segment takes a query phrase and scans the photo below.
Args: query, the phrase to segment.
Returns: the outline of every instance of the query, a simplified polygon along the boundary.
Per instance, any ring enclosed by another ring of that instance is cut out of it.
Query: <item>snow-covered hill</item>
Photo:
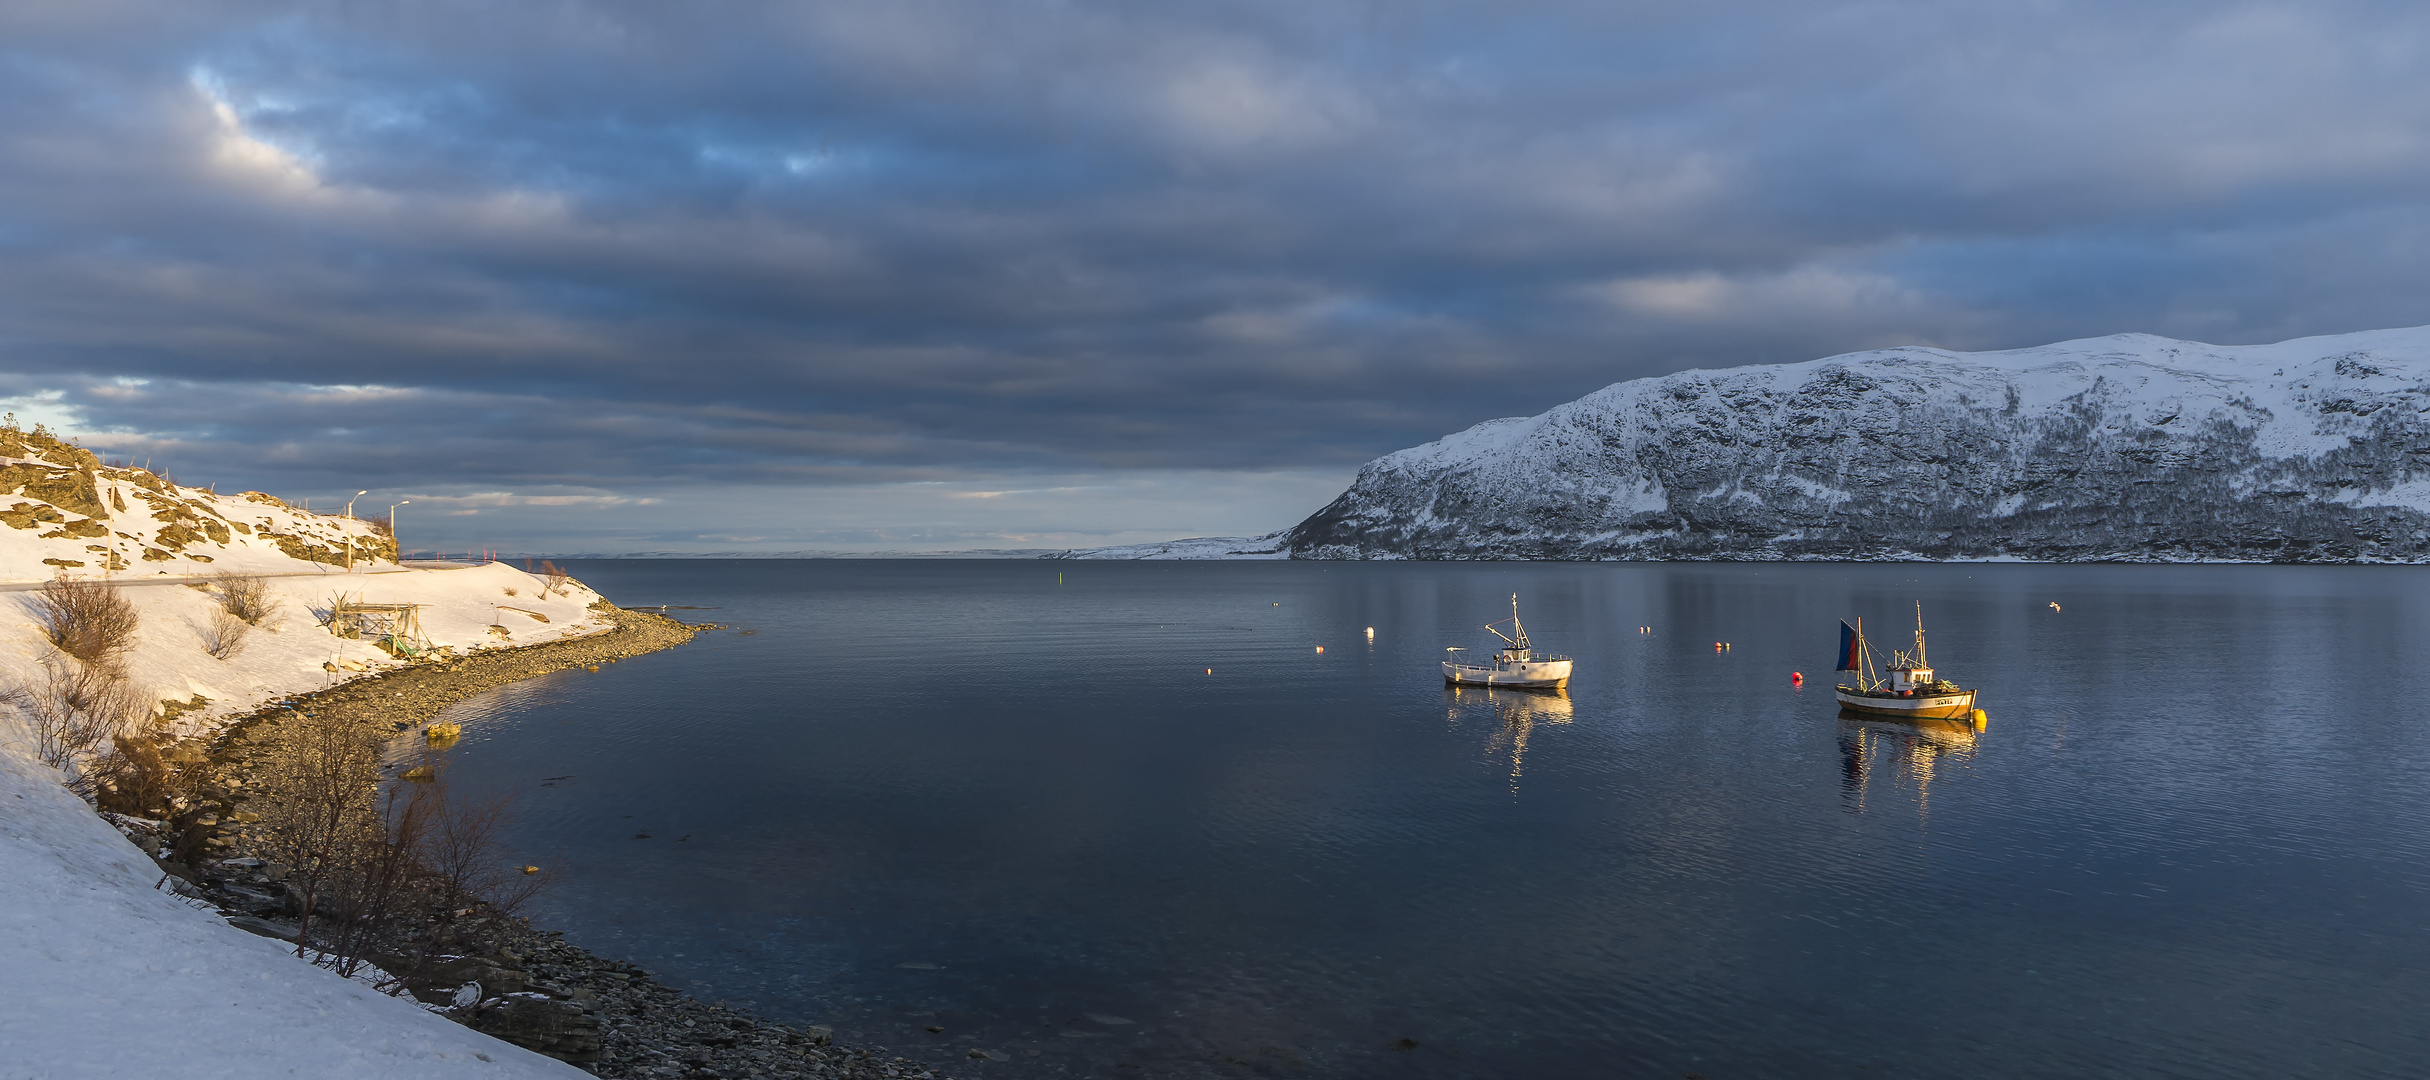
[[[39,581],[61,572],[104,572],[127,578],[204,573],[215,570],[288,571],[299,562],[322,568],[395,561],[395,544],[366,521],[300,511],[267,494],[252,492],[224,496],[207,489],[179,486],[143,469],[106,467],[91,453],[39,432],[26,432],[0,426],[0,523],[0,581]]]
[[[1535,417],[1496,420],[1371,462],[1341,497],[1277,539],[1293,558],[1898,559],[2422,561],[2430,555],[2430,329],[2413,327],[2227,348],[2132,333],[1987,354],[1900,347],[1793,364],[1679,373],[1616,384]]]
[[[305,513],[263,495],[223,496],[170,483],[144,470],[105,467],[88,453],[43,434],[0,429],[0,692],[25,690],[42,699],[49,674],[77,667],[47,641],[35,623],[36,583],[58,576],[115,581],[139,618],[130,649],[112,665],[139,704],[130,726],[193,733],[278,700],[400,664],[371,640],[337,636],[327,620],[335,601],[419,605],[420,645],[460,654],[590,633],[613,624],[589,607],[598,595],[570,580],[563,590],[506,564],[408,571],[393,562],[393,545],[364,521]],[[62,786],[66,775],[41,760],[21,705],[0,705],[0,1002],[0,1074],[46,1077],[194,1076],[501,1077],[582,1076],[581,1071],[480,1034],[320,969],[157,888],[162,876],[147,857]],[[228,625],[210,575],[222,569],[260,575],[274,611],[238,632]],[[234,631],[241,639],[215,654],[207,645]]]

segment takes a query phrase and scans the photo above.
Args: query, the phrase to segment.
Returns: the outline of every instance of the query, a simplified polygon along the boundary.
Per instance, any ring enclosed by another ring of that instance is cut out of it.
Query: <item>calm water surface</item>
[[[562,673],[464,703],[463,783],[522,792],[518,844],[567,871],[539,917],[591,948],[642,962],[672,984],[977,1076],[1213,1077],[2418,1076],[2430,1057],[2430,753],[2421,698],[2430,681],[2430,573],[2402,568],[688,561],[584,563],[577,574],[621,603],[696,605],[727,630],[592,674]],[[1920,599],[1942,674],[1982,690],[1985,732],[1841,721],[1829,695],[1837,619],[1864,615],[1878,647],[1897,646]],[[1447,645],[1480,646],[1516,591],[1538,645],[1578,659],[1569,695],[1445,690],[1434,665]]]

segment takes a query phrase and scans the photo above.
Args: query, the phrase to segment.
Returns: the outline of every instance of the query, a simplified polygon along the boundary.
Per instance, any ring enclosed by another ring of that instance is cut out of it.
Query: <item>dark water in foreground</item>
[[[590,562],[575,572],[620,602],[693,604],[734,629],[592,674],[564,673],[469,702],[460,780],[524,790],[520,839],[570,873],[540,915],[581,943],[660,971],[665,981],[978,1076],[1220,1077],[2399,1076],[2430,1067],[2430,749],[2421,697],[2430,680],[2430,573],[2402,568],[818,562]],[[1942,673],[1982,689],[1983,734],[1839,721],[1827,671],[1838,617],[1865,615],[1877,646],[1893,646],[1920,599]],[[1516,590],[1538,644],[1578,658],[1570,696],[1445,691],[1434,666],[1444,645],[1477,646]]]

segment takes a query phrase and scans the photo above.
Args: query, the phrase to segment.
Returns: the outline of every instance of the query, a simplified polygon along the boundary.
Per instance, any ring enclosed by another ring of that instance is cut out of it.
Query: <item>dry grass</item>
[[[552,561],[544,560],[541,564],[541,571],[547,581],[539,595],[544,599],[555,593],[566,591],[571,579],[570,572],[560,567]]]
[[[55,577],[33,596],[34,615],[46,638],[58,649],[89,666],[110,667],[131,646],[140,621],[136,610],[113,581]]]
[[[191,864],[200,853],[209,831],[195,827],[196,819],[212,805],[204,796],[210,772],[206,756],[195,743],[180,744],[164,732],[153,731],[115,736],[112,749],[93,762],[86,770],[93,782],[92,795],[100,809],[171,822],[174,840],[170,858]]]

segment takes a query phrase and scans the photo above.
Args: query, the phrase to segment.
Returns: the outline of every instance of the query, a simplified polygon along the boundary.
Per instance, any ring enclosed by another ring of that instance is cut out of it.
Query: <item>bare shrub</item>
[[[571,580],[570,572],[560,567],[552,561],[544,560],[541,565],[541,570],[546,579],[546,583],[543,588],[540,595],[544,599],[555,593],[566,591]]]
[[[523,871],[504,856],[503,837],[511,816],[511,797],[476,800],[457,799],[447,784],[446,751],[427,747],[414,763],[430,780],[390,782],[375,811],[363,804],[348,812],[353,826],[332,833],[334,854],[314,890],[320,931],[312,940],[316,962],[351,976],[366,959],[376,956],[403,985],[417,986],[434,963],[463,949],[467,923],[510,916],[527,904],[549,881],[549,875]]]
[[[218,660],[227,660],[241,650],[246,635],[251,629],[251,625],[228,610],[223,609],[213,611],[209,625],[202,631],[203,646],[207,654]]]
[[[113,581],[59,577],[45,584],[33,599],[34,614],[47,639],[60,650],[90,666],[109,666],[131,646],[140,621],[136,610]]]
[[[390,786],[370,827],[353,833],[327,882],[328,908],[317,961],[351,978],[370,954],[394,950],[423,920],[428,875],[416,861],[424,845],[425,828],[437,800],[428,785],[409,783]]]
[[[0,691],[0,700],[18,708],[25,716],[34,738],[37,755],[48,765],[63,768],[84,757],[125,728],[142,712],[141,700],[123,672],[109,665],[73,663],[55,653],[41,660],[41,673],[31,684]]]
[[[276,742],[263,767],[264,813],[265,852],[288,868],[287,882],[302,913],[297,955],[306,956],[313,919],[333,886],[340,882],[381,830],[374,799],[379,773],[379,738],[373,731],[335,716],[305,717],[298,714],[287,721],[294,729]]]
[[[223,610],[250,625],[257,625],[280,612],[280,603],[271,592],[266,578],[261,575],[223,571],[214,576],[213,583],[217,590],[219,603]]]
[[[408,961],[398,975],[410,986],[422,987],[425,973],[440,958],[466,949],[473,922],[513,917],[551,883],[553,874],[520,865],[506,857],[505,834],[513,818],[513,797],[506,794],[480,800],[457,797],[447,785],[442,751],[431,750],[424,762],[434,766],[435,782],[416,786],[416,815],[392,814],[391,836],[413,835],[417,878],[414,901],[427,918],[427,929],[416,928],[416,941],[394,945],[391,950]]]
[[[387,516],[376,516],[361,519],[370,526],[375,535],[394,539],[393,526],[391,518]]]

